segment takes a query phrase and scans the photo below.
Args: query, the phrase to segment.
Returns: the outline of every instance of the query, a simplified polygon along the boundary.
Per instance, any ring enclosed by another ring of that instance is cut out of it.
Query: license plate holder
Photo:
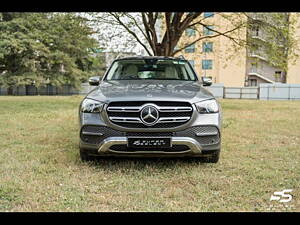
[[[170,148],[171,146],[171,138],[169,137],[128,137],[128,142],[127,146],[131,148]]]

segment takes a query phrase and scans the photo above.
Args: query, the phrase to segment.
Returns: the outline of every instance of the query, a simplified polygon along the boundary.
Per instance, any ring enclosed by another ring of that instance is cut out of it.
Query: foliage
[[[142,54],[142,52],[146,50],[142,46],[144,43],[146,48],[149,48],[147,41],[143,37],[140,28],[142,24],[141,15],[140,13],[117,13],[120,15],[120,19],[126,26],[131,32],[131,33],[127,30],[119,23],[112,17],[110,13],[80,13],[80,15],[88,19],[90,24],[96,32],[95,32],[94,36],[98,41],[100,46],[109,52],[125,52],[129,53],[134,52],[138,54]],[[137,44],[136,38],[132,36],[133,32],[140,41],[141,42]]]
[[[246,48],[250,51],[254,50],[258,48],[262,50],[272,64],[286,71],[288,59],[296,58],[296,49],[298,44],[293,35],[294,34],[296,19],[291,19],[290,13],[214,13],[222,19],[222,26],[218,25],[211,27],[211,22],[210,18],[205,17],[203,12],[189,12],[185,13],[179,12],[174,13],[170,12],[162,13],[163,12],[121,13],[109,12],[111,13],[94,13],[90,14],[90,20],[99,27],[104,26],[109,27],[110,31],[106,33],[105,29],[99,29],[99,35],[103,41],[112,38],[124,42],[132,46],[139,45],[150,55],[155,55],[174,56],[186,48],[200,41],[214,38],[220,36],[224,36],[232,41],[230,48],[231,54],[228,54],[229,59],[235,56],[235,52],[242,48]],[[265,32],[267,36],[263,44],[258,39],[254,39],[246,35],[244,31],[253,29],[253,21],[261,21],[260,26]],[[196,34],[192,37],[186,38],[184,34],[187,29],[194,29]],[[207,36],[203,35],[204,27],[213,33]],[[259,20],[255,19],[259,16]],[[106,41],[106,44],[110,42]]]
[[[72,13],[1,13],[0,28],[0,84],[7,86],[33,84],[37,86],[48,84],[59,86],[66,84],[76,87],[89,76],[89,69],[87,65],[91,63],[91,52],[87,50],[97,46],[96,41],[90,37],[92,30],[87,24],[86,19]]]
[[[249,23],[248,24],[248,32],[247,46],[250,51],[255,52],[268,60],[270,64],[276,67],[280,68],[284,71],[287,71],[288,61],[294,61],[298,56],[296,53],[299,44],[294,37],[295,31],[295,27],[299,14],[292,17],[290,13],[249,13],[245,15],[247,15]]]

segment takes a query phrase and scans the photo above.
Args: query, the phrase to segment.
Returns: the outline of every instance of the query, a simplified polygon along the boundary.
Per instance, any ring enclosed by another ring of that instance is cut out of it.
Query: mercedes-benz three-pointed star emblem
[[[148,126],[152,126],[153,125],[158,121],[159,117],[159,113],[156,107],[152,105],[145,105],[142,109],[140,115],[140,117],[143,123]]]

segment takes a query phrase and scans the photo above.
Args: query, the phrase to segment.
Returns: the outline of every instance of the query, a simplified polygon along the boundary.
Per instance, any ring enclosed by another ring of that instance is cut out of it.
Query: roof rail
[[[117,59],[121,57],[121,53],[119,53],[116,57],[115,59]]]
[[[184,56],[183,55],[179,55],[181,56],[177,57],[185,60]]]

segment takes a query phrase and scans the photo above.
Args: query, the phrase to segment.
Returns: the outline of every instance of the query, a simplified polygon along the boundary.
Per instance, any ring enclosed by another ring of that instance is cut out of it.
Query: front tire
[[[220,151],[217,152],[212,154],[208,156],[204,157],[200,159],[200,162],[207,163],[217,163],[219,161],[220,155]]]
[[[92,161],[95,159],[87,153],[81,150],[80,151],[80,158],[82,162],[87,162]]]

